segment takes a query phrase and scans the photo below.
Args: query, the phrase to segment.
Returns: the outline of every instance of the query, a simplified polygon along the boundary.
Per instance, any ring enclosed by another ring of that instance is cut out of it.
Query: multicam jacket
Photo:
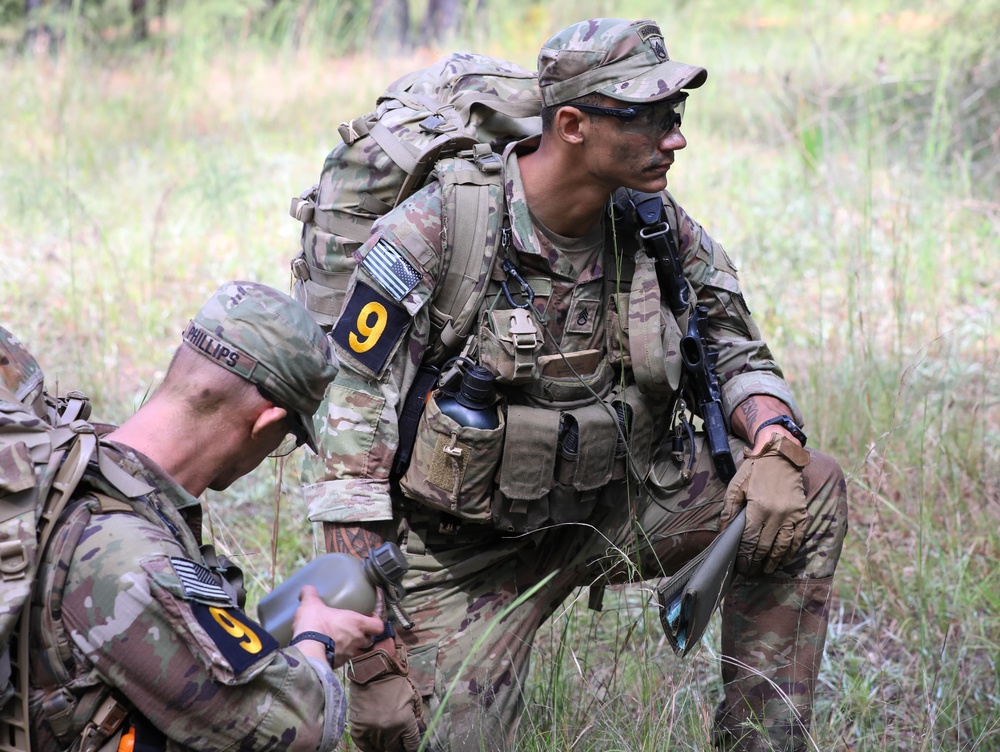
[[[137,711],[166,737],[166,750],[334,750],[344,729],[345,696],[340,684],[326,663],[306,659],[295,647],[280,651],[274,638],[246,616],[206,566],[199,549],[200,503],[166,476],[152,461],[121,445],[104,442],[116,464],[149,486],[149,493],[127,502],[113,498],[114,491],[95,478],[90,481],[102,495],[83,495],[56,530],[40,569],[30,634],[31,717],[34,749],[69,749],[93,717],[95,705],[109,694],[130,711]]]
[[[447,266],[449,228],[440,186],[433,182],[377,222],[367,243],[355,255],[360,260],[333,336],[342,368],[327,393],[327,414],[321,407],[318,429],[322,457],[308,456],[303,472],[310,519],[351,523],[392,518],[389,473],[398,443],[398,415],[432,337],[429,310]],[[512,259],[535,293],[534,305],[548,332],[538,355],[556,354],[555,341],[566,354],[596,348],[626,381],[634,381],[642,361],[652,365],[655,397],[658,410],[677,387],[681,368],[678,352],[665,340],[654,346],[639,342],[644,317],[653,319],[650,331],[676,330],[675,319],[661,302],[652,263],[610,217],[605,220],[604,250],[580,273],[547,235],[533,225],[518,170],[517,153],[537,147],[537,137],[509,146],[504,154],[505,186]],[[742,297],[736,269],[722,248],[664,192],[668,213],[673,213],[684,271],[701,305],[708,306],[710,346],[718,351],[717,369],[726,416],[751,395],[771,395],[785,402],[801,421],[795,402]],[[507,401],[518,402],[519,386],[506,387]],[[483,310],[496,302],[488,296]]]

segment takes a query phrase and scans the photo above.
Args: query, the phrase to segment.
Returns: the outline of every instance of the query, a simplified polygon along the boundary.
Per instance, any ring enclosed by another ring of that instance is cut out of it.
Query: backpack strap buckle
[[[460,156],[467,155],[484,173],[496,173],[502,171],[503,164],[500,156],[494,152],[490,144],[486,143],[476,143],[469,152],[462,153]]]
[[[0,573],[4,582],[23,579],[27,573],[29,562],[27,551],[22,541],[18,540],[0,541]]]
[[[453,132],[457,130],[457,126],[452,122],[450,122],[445,118],[438,114],[431,114],[419,123],[419,128],[425,132],[437,134],[443,134]]]
[[[510,325],[508,331],[514,347],[514,379],[530,378],[537,367],[535,353],[540,344],[538,340],[538,332],[526,308],[513,308],[510,312]]]

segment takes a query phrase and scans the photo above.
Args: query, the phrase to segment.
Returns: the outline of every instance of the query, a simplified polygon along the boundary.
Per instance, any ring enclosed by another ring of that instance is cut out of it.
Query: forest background
[[[290,199],[314,183],[341,121],[370,110],[378,93],[397,77],[455,49],[493,54],[533,69],[540,42],[567,24],[593,15],[659,20],[672,57],[709,68],[709,83],[690,97],[684,128],[688,143],[671,172],[671,192],[726,248],[738,266],[751,308],[808,416],[809,443],[837,455],[848,476],[852,523],[838,577],[813,733],[816,750],[1000,750],[1000,380],[998,374],[1000,195],[1000,2],[993,0],[783,2],[779,0],[476,2],[217,0],[154,3],[0,1],[0,322],[22,338],[43,365],[52,390],[82,389],[93,397],[98,418],[114,422],[127,418],[158,383],[186,320],[223,280],[254,279],[287,291],[299,225],[286,214]],[[587,611],[583,593],[542,630],[520,742],[525,750],[698,750],[707,748],[717,685],[718,633],[714,626],[693,658],[677,660],[664,643],[648,585],[613,591],[602,614]],[[268,463],[228,491],[207,495],[211,534],[251,575],[251,603],[317,551],[299,494],[297,461]]]

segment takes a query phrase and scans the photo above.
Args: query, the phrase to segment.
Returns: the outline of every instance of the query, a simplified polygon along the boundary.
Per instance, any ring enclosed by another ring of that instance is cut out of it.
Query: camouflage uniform
[[[725,485],[718,478],[698,436],[692,476],[683,476],[666,440],[670,407],[681,373],[673,315],[662,305],[651,261],[608,217],[603,224],[603,250],[578,271],[566,251],[569,243],[533,223],[520,178],[517,155],[538,145],[530,140],[509,147],[503,157],[513,259],[535,293],[534,307],[548,332],[537,354],[578,353],[595,347],[614,376],[612,390],[637,395],[631,469],[610,468],[600,484],[574,497],[582,506],[577,525],[555,515],[552,492],[536,502],[548,504],[524,535],[507,537],[494,526],[508,501],[502,486],[508,472],[532,473],[544,460],[525,454],[512,461],[510,435],[490,496],[493,507],[476,520],[451,517],[436,500],[406,498],[390,485],[389,472],[398,444],[398,415],[432,337],[429,310],[447,266],[449,227],[440,186],[430,185],[381,219],[357,257],[360,261],[333,336],[342,368],[319,412],[320,457],[307,457],[304,476],[311,520],[347,523],[393,520],[410,565],[406,605],[417,626],[401,637],[409,648],[410,676],[433,715],[454,680],[459,680],[434,731],[433,747],[454,751],[496,747],[513,736],[523,704],[522,687],[536,630],[576,588],[601,581],[634,581],[671,574],[717,535]],[[846,530],[845,484],[841,470],[832,458],[812,450],[804,481],[810,519],[804,543],[793,560],[770,575],[737,579],[723,613],[723,654],[750,667],[745,671],[723,666],[726,694],[717,715],[720,744],[744,737],[743,722],[765,714],[771,741],[780,748],[798,748],[809,721],[814,680],[825,637],[827,596]],[[665,193],[687,279],[709,312],[709,340],[719,353],[717,369],[727,416],[749,396],[770,395],[789,405],[798,424],[803,422],[792,396],[742,297],[735,268],[721,247]],[[507,409],[545,401],[537,380],[501,389]],[[393,279],[365,259],[387,246],[406,262]],[[500,615],[527,589],[554,572],[553,580],[500,620]],[[770,748],[751,733],[739,742],[746,750]],[[509,308],[502,296],[488,296],[483,308]],[[733,436],[730,446],[739,463],[745,444]],[[371,318],[372,305],[386,309],[384,320]],[[792,710],[782,706],[781,695],[788,695]],[[488,633],[478,652],[472,647]]]
[[[42,560],[33,597],[29,637],[29,697],[34,749],[80,749],[81,738],[96,733],[104,708],[129,713],[139,741],[146,732],[156,747],[169,750],[240,749],[333,750],[344,729],[346,701],[343,689],[327,662],[306,658],[297,646],[280,650],[275,639],[241,610],[236,588],[220,577],[213,551],[201,548],[201,509],[198,501],[147,457],[126,446],[103,439],[100,469],[95,461],[60,521]],[[253,283],[231,283],[222,287],[185,328],[184,343],[207,358],[278,395],[304,421],[309,420],[335,370],[326,336],[299,305],[283,294]],[[109,461],[136,484],[110,483]],[[103,744],[107,733],[99,733],[96,745]],[[274,356],[289,348],[277,364]]]

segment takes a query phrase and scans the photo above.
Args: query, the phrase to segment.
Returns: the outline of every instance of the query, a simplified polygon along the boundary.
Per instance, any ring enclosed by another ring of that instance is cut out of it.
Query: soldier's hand
[[[347,674],[351,683],[350,692],[349,725],[352,739],[361,752],[417,752],[425,726],[421,696],[409,678],[405,646],[388,638],[376,644],[371,651],[353,660]]]
[[[788,563],[801,546],[808,522],[802,471],[810,460],[809,452],[791,438],[775,433],[757,452],[745,450],[745,459],[727,488],[721,520],[723,530],[746,502],[746,526],[737,557],[736,571],[746,574],[755,573],[761,567],[765,573],[772,573],[779,565]]]
[[[305,586],[300,594],[300,604],[294,613],[292,622],[293,634],[298,634],[305,631],[315,631],[330,636],[335,642],[336,667],[343,665],[347,660],[370,648],[373,637],[383,632],[385,628],[384,621],[372,615],[365,615],[352,611],[328,607],[319,597],[317,590],[312,586]],[[306,643],[299,643],[300,649]]]

